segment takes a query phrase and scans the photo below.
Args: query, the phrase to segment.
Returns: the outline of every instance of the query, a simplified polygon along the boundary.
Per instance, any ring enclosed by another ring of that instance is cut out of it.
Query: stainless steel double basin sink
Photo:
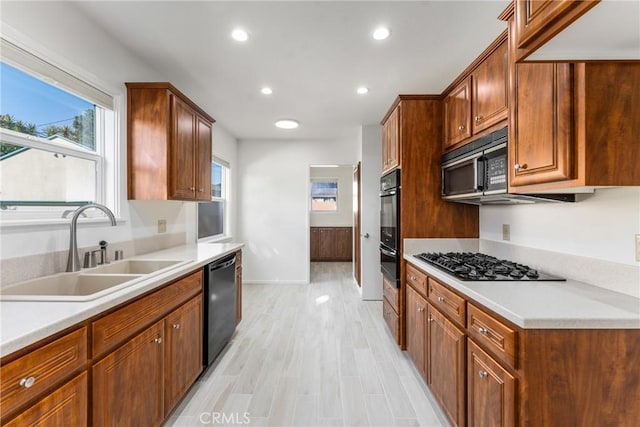
[[[8,286],[0,290],[0,301],[46,301],[79,302],[90,301],[134,284],[146,279],[189,263],[191,261],[175,260],[130,259],[115,262],[71,273],[63,273],[34,279]]]

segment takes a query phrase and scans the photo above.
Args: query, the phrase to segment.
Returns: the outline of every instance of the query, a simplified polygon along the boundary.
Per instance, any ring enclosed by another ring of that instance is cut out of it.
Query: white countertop
[[[537,282],[497,282],[461,281],[446,273],[416,258],[411,254],[404,253],[404,259],[464,295],[486,307],[522,328],[529,329],[640,329],[640,299],[625,295],[573,280],[562,282],[541,281]]]
[[[167,283],[241,248],[244,244],[232,243],[201,243],[175,247],[134,257],[127,259],[189,260],[190,262],[140,281],[132,285],[91,301],[81,302],[19,301],[0,301],[0,356],[7,355],[96,315]]]

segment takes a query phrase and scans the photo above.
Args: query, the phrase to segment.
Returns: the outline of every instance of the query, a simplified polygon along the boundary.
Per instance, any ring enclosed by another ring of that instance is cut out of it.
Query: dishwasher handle
[[[236,256],[233,256],[233,258],[225,262],[222,262],[218,264],[213,264],[215,263],[210,264],[209,268],[209,272],[230,267],[231,265],[235,264],[236,260]]]

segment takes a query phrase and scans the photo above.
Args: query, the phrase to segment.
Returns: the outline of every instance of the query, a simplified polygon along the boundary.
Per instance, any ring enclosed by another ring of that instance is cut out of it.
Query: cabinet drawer
[[[83,327],[19,358],[5,365],[0,368],[0,376],[2,380],[0,388],[0,413],[4,416],[12,412],[16,407],[36,397],[76,371],[84,367],[87,362],[87,328]],[[24,384],[33,382],[31,386]]]
[[[111,349],[135,333],[143,329],[173,309],[177,307],[192,296],[202,291],[202,271],[197,272],[159,290],[120,309],[92,323],[93,338],[92,343],[93,357],[96,357]]]
[[[471,304],[469,304],[467,318],[469,335],[479,344],[490,352],[499,359],[517,369],[516,358],[517,331],[513,329]]]
[[[383,294],[386,300],[390,305],[396,313],[399,312],[399,306],[398,301],[399,293],[399,289],[395,287],[393,283],[390,282],[387,278],[383,276]]]
[[[464,328],[465,327],[466,313],[466,303],[464,299],[451,291],[431,277],[428,277],[428,299],[432,304],[432,305],[451,318],[456,323]]]
[[[406,266],[406,281],[416,290],[424,296],[428,295],[427,294],[427,278],[426,274],[417,269],[411,265],[407,263]]]
[[[383,316],[386,323],[394,339],[398,342],[399,322],[399,317],[388,302],[383,298]]]

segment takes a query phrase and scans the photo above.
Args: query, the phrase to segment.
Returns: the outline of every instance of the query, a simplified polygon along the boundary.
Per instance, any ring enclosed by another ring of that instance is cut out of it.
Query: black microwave
[[[504,128],[457,149],[445,154],[442,159],[442,197],[449,200],[472,198],[488,195],[507,193],[507,137],[506,128]]]

